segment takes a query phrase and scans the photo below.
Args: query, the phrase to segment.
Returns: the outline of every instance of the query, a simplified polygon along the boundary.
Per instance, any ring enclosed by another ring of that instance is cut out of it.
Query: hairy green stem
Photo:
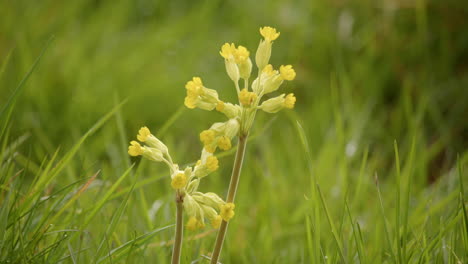
[[[235,159],[234,166],[232,172],[228,193],[226,201],[228,203],[233,203],[234,201],[239,182],[242,165],[245,153],[246,146],[248,134],[247,133],[243,134],[241,130],[239,138],[238,146]],[[211,260],[211,264],[217,264],[221,251],[225,237],[228,225],[228,222],[222,221],[216,240],[214,248],[212,253]]]
[[[183,197],[177,191],[176,198],[176,229],[174,243],[172,255],[172,264],[179,264],[180,262],[181,249],[182,245],[183,229]]]

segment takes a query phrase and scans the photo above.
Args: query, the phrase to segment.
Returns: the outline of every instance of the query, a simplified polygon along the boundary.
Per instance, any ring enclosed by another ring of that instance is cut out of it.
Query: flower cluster
[[[131,141],[128,150],[128,154],[132,156],[142,156],[150,160],[158,162],[163,162],[169,167],[171,178],[171,186],[183,200],[183,206],[189,218],[187,224],[187,228],[192,230],[205,227],[205,219],[209,220],[214,228],[218,228],[223,220],[227,221],[234,216],[234,205],[223,201],[219,196],[214,193],[202,193],[197,191],[201,179],[211,173],[217,170],[219,166],[218,159],[210,152],[204,149],[199,160],[194,167],[187,166],[183,171],[179,168],[178,164],[174,163],[166,145],[152,134],[147,127],[142,127],[139,131],[137,138],[143,145],[136,141]]]
[[[227,74],[234,83],[238,95],[239,103],[235,104],[225,102],[219,99],[218,93],[214,90],[204,87],[202,81],[199,77],[195,77],[186,84],[187,94],[185,100],[185,104],[189,109],[198,108],[210,111],[214,109],[224,114],[229,119],[225,123],[214,123],[208,130],[204,130],[200,135],[200,139],[204,145],[205,150],[211,153],[215,152],[217,148],[224,150],[230,149],[232,145],[231,141],[233,137],[239,133],[244,134],[248,133],[254,119],[256,111],[260,109],[268,113],[275,113],[283,109],[292,109],[296,101],[294,94],[281,94],[277,96],[261,102],[262,97],[267,94],[277,91],[284,81],[290,81],[295,79],[296,73],[291,65],[281,65],[277,71],[269,62],[271,55],[273,41],[275,41],[280,35],[275,28],[269,27],[264,27],[259,29],[262,37],[255,56],[255,61],[259,72],[258,77],[254,79],[249,90],[249,80],[251,76],[252,68],[252,62],[249,56],[250,52],[245,47],[240,45],[236,47],[235,43],[225,43],[221,48],[220,54],[224,60]],[[244,79],[244,86],[241,90],[239,83],[240,79]]]

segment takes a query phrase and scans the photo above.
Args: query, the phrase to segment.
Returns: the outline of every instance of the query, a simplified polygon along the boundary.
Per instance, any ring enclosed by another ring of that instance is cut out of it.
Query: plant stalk
[[[248,134],[242,134],[242,131],[239,138],[238,146],[235,159],[229,187],[226,202],[229,203],[233,203],[234,201],[239,182],[242,165],[245,153],[246,146]],[[223,220],[219,229],[214,247],[211,258],[211,264],[217,264],[221,251],[225,237],[228,225],[228,222]]]
[[[176,198],[176,229],[174,243],[172,255],[172,264],[179,264],[180,262],[180,258],[182,245],[183,231],[183,197],[177,191]]]

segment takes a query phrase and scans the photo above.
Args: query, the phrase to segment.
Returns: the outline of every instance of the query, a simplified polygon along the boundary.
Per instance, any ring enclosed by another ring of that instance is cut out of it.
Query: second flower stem
[[[182,245],[183,229],[183,198],[177,191],[176,198],[176,229],[174,243],[172,255],[172,264],[179,264],[180,262],[181,249]]]
[[[233,168],[227,197],[226,202],[229,203],[233,203],[234,201],[238,186],[243,161],[245,153],[246,146],[248,134],[242,134],[242,131],[239,138],[238,146],[235,159]],[[214,248],[212,253],[211,260],[211,264],[217,264],[221,251],[225,237],[228,225],[228,222],[222,221],[221,225],[219,229]]]

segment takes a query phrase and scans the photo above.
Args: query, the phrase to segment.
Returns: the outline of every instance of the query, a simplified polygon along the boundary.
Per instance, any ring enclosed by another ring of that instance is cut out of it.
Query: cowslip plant
[[[138,141],[131,141],[128,150],[128,154],[132,156],[141,156],[152,161],[165,163],[169,168],[171,180],[171,187],[175,190],[176,212],[176,219],[175,236],[172,257],[172,264],[179,263],[183,237],[183,210],[189,218],[186,225],[187,229],[192,230],[205,227],[205,219],[208,219],[214,228],[219,228],[222,220],[227,221],[234,216],[234,205],[223,201],[217,194],[211,192],[203,193],[197,191],[200,183],[201,179],[219,168],[218,159],[212,153],[203,148],[200,159],[193,168],[189,166],[181,170],[178,164],[174,163],[167,147],[164,143],[154,136],[147,127],[142,127],[137,136]]]
[[[247,48],[233,44],[226,43],[221,48],[220,54],[224,59],[227,74],[234,84],[239,100],[237,105],[220,100],[217,91],[204,86],[201,78],[195,77],[186,84],[187,95],[184,104],[191,109],[197,108],[210,111],[215,109],[225,115],[229,119],[224,122],[215,123],[207,130],[202,131],[199,138],[203,144],[205,153],[214,153],[217,149],[226,150],[230,149],[232,145],[232,139],[237,136],[238,140],[237,149],[224,210],[229,210],[233,217],[234,201],[238,185],[249,132],[253,124],[258,109],[268,113],[275,113],[283,109],[292,109],[296,101],[294,94],[281,94],[275,97],[262,101],[262,97],[278,90],[284,81],[290,81],[295,79],[296,75],[295,71],[291,65],[280,66],[278,72],[269,62],[271,55],[273,41],[281,34],[271,27],[262,27],[259,32],[263,36],[256,52],[255,61],[258,68],[258,74],[249,88],[249,79],[251,78],[252,64]],[[228,219],[223,219],[219,229],[214,248],[211,257],[211,263],[216,264],[219,258],[228,226]],[[243,88],[241,89],[239,83],[243,79]]]

